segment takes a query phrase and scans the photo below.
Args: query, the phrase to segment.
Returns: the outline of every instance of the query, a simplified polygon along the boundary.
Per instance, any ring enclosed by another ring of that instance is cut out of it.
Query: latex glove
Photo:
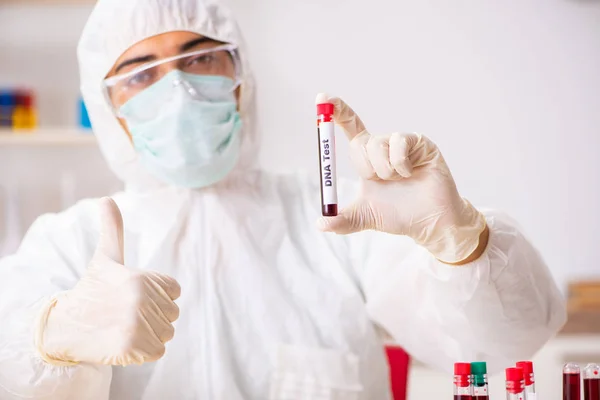
[[[389,135],[373,136],[367,131],[362,121],[348,105],[338,98],[319,93],[317,103],[334,103],[334,121],[342,127],[350,141],[350,157],[361,178],[362,184],[358,199],[351,205],[341,210],[337,217],[322,217],[318,223],[320,230],[342,234],[346,234],[367,230],[375,230],[388,233],[409,236],[440,260],[449,263],[455,263],[467,259],[478,247],[480,234],[486,229],[485,218],[466,200],[460,197],[449,169],[437,146],[423,135],[394,133]]]
[[[72,290],[60,293],[51,299],[41,312],[35,336],[38,354],[47,362],[54,365],[72,365],[78,362],[123,366],[159,360],[165,352],[165,343],[173,338],[174,329],[171,323],[178,318],[179,308],[174,302],[180,295],[180,286],[174,279],[158,273],[125,267],[123,251],[123,223],[120,211],[112,199],[103,197],[100,201],[101,215],[101,228],[98,246],[85,274]]]

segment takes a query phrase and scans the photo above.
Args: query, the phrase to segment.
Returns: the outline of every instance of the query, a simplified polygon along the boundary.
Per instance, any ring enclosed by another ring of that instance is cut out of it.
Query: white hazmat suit
[[[79,47],[82,89],[98,141],[111,168],[125,183],[126,190],[113,196],[124,218],[124,265],[171,276],[182,286],[174,337],[166,346],[166,354],[156,362],[120,367],[83,363],[59,366],[45,363],[35,350],[34,327],[42,309],[56,293],[72,289],[84,275],[99,242],[100,220],[97,200],[84,200],[62,213],[42,216],[32,225],[17,253],[0,261],[0,399],[90,400],[239,399],[389,399],[387,367],[381,335],[385,332],[414,357],[434,367],[449,371],[454,361],[487,360],[492,370],[533,354],[558,330],[565,320],[564,303],[543,260],[510,219],[495,211],[483,211],[490,233],[489,244],[480,259],[459,268],[442,263],[407,237],[369,231],[344,236],[317,232],[314,223],[320,212],[318,180],[300,175],[272,175],[254,168],[257,137],[253,127],[253,88],[240,35],[231,16],[217,4],[180,0],[99,0],[84,31]],[[101,82],[121,54],[132,45],[155,34],[185,30],[239,45],[245,73],[239,105],[244,124],[241,157],[234,171],[216,185],[200,190],[181,189],[158,182],[141,167],[129,140],[103,96]],[[349,204],[356,189],[355,184],[343,183],[340,203]]]

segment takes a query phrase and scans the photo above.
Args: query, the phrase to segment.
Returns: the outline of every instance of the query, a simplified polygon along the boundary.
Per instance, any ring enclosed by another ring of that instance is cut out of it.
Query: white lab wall
[[[231,0],[246,36],[258,85],[262,146],[260,160],[266,168],[277,170],[309,169],[316,173],[314,110],[314,97],[320,90],[340,95],[360,113],[371,132],[416,131],[427,134],[440,145],[463,194],[477,204],[500,208],[517,218],[541,251],[562,286],[569,279],[586,276],[600,276],[596,250],[600,236],[600,160],[595,156],[600,144],[600,3],[592,1],[560,0],[492,1],[467,1],[311,0],[301,1],[263,0]],[[0,83],[29,83],[40,92],[41,124],[55,126],[72,125],[76,123],[77,73],[75,46],[90,6],[0,6]],[[0,185],[7,179],[17,179],[30,195],[39,193],[38,201],[25,211],[27,221],[40,210],[59,207],[57,200],[50,207],[39,204],[45,197],[57,199],[57,176],[71,164],[76,168],[79,195],[98,195],[116,185],[96,150],[42,150],[34,154],[26,149],[0,149]],[[341,175],[354,176],[345,154],[348,146],[341,134],[339,144]],[[39,176],[30,170],[34,158],[41,171]],[[27,180],[20,179],[27,169]]]
[[[371,132],[416,131],[427,134],[438,143],[448,161],[462,194],[477,204],[504,209],[517,219],[538,246],[562,285],[570,278],[600,275],[597,254],[600,232],[600,160],[597,156],[600,138],[600,2],[560,0],[493,1],[444,1],[334,0],[324,1],[236,0],[259,84],[259,100],[265,144],[262,149],[262,160],[271,168],[316,168],[313,105],[316,92],[325,91],[342,96],[361,116]],[[344,175],[354,176],[343,155],[340,169]],[[347,150],[340,135],[340,152]]]

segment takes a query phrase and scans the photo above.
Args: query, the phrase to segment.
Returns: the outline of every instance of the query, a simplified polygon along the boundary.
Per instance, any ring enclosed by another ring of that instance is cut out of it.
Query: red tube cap
[[[521,368],[507,368],[506,371],[506,381],[519,382],[523,381],[524,380],[523,369]]]
[[[459,362],[454,364],[454,375],[470,375],[471,373],[471,364],[469,363],[463,363]]]
[[[533,373],[533,363],[530,361],[520,361],[516,363],[516,367],[518,368],[522,368],[525,374],[526,373]]]
[[[530,361],[520,361],[516,363],[516,367],[523,369],[525,384],[529,385],[533,384],[533,380],[531,378],[531,374],[533,374],[533,363]]]
[[[334,113],[334,104],[330,103],[323,103],[321,104],[317,104],[317,115],[333,115]]]

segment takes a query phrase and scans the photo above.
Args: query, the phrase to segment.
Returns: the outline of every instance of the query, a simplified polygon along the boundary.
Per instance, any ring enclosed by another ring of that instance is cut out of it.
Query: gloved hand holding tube
[[[322,217],[317,224],[322,231],[346,234],[367,230],[375,230],[392,234],[407,235],[441,261],[450,264],[461,263],[468,259],[480,247],[480,237],[487,242],[487,227],[484,216],[465,199],[460,196],[450,171],[441,153],[435,144],[424,135],[394,133],[389,135],[373,136],[368,132],[358,115],[340,98],[319,94],[315,103],[334,103],[334,122],[342,127],[350,142],[350,157],[361,178],[361,190],[355,202],[342,210],[336,217]]]
[[[123,220],[119,209],[112,199],[103,197],[100,201],[101,217],[101,228],[98,246],[85,274],[73,289],[57,294],[45,305],[40,313],[35,334],[36,349],[41,358],[52,365],[66,366],[84,362],[96,364],[124,366],[159,360],[165,352],[165,343],[173,338],[174,330],[172,324],[178,317],[180,311],[174,302],[180,295],[180,286],[173,278],[154,272],[138,270],[124,266]]]

